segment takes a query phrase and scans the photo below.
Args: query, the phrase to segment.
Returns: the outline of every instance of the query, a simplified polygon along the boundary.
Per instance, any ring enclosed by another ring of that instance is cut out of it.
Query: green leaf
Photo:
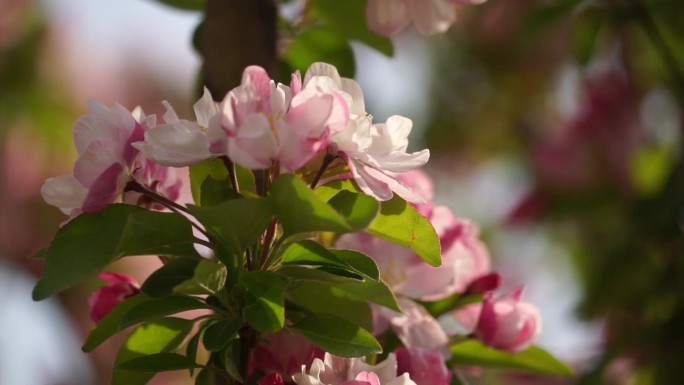
[[[41,260],[45,260],[47,257],[49,250],[49,248],[43,248],[32,254],[30,258],[35,259]]]
[[[271,186],[271,193],[276,202],[276,215],[284,227],[285,236],[298,233],[318,231],[349,232],[351,228],[343,216],[325,202],[306,185],[303,181],[292,174],[285,174],[278,177]]]
[[[206,329],[202,340],[205,348],[210,351],[218,351],[224,348],[231,340],[237,336],[237,334],[243,323],[242,319],[224,319],[213,324]]]
[[[240,372],[241,354],[242,351],[241,346],[241,339],[233,339],[226,348],[220,354],[220,361],[228,374],[235,380],[239,383],[245,383]]]
[[[182,258],[170,260],[161,267],[152,273],[145,281],[141,287],[141,291],[150,297],[157,298],[169,296],[173,294],[176,286],[188,280],[193,278],[196,269],[201,260],[194,260]]]
[[[348,40],[345,35],[333,29],[325,27],[314,27],[305,29],[295,37],[295,39],[288,47],[284,60],[288,67],[288,73],[297,70],[305,70],[312,64],[316,62],[324,61],[335,65],[341,75],[346,77],[353,78],[356,70],[355,65],[354,54]]]
[[[191,279],[185,281],[174,288],[174,292],[178,293],[199,295],[206,294],[214,294],[224,287],[227,279],[227,270],[226,266],[215,261],[205,260],[201,260],[197,266]]]
[[[192,321],[178,318],[166,318],[143,324],[138,327],[131,333],[118,353],[115,362],[115,366],[137,358],[154,354],[169,352],[178,348],[192,328],[193,324]],[[124,371],[115,369],[112,378],[112,385],[145,385],[154,375],[154,373]]]
[[[207,369],[202,369],[199,373],[195,379],[195,385],[215,385],[215,375],[214,371]]]
[[[330,29],[338,32],[349,39],[358,40],[371,47],[388,56],[393,56],[393,48],[391,40],[385,37],[380,36],[372,32],[368,29],[365,16],[366,0],[348,0],[344,1],[334,0],[313,0],[312,5],[312,17],[323,22]]]
[[[186,356],[174,353],[158,353],[139,357],[119,364],[114,369],[126,371],[147,372],[160,372],[199,368],[203,367],[187,357]]]
[[[566,365],[541,348],[534,346],[518,353],[513,353],[499,350],[484,346],[478,340],[470,340],[450,346],[452,357],[449,361],[449,366],[456,365],[469,365],[505,369],[517,369],[550,375],[554,375],[570,377],[574,374],[571,369]]]
[[[268,198],[258,198],[252,199],[244,198],[228,201],[216,206],[209,207],[189,206],[189,210],[206,229],[214,237],[220,242],[232,253],[241,256],[245,249],[257,241],[268,225],[273,214],[272,201]]]
[[[136,306],[129,310],[121,320],[120,329],[139,323],[186,311],[200,309],[213,309],[204,302],[194,297],[182,296],[170,296],[162,298],[152,299]]]
[[[310,282],[319,282],[328,285],[357,299],[368,301],[381,305],[396,311],[401,311],[393,293],[385,283],[381,281],[374,280],[367,276],[363,276],[363,281],[345,276],[338,275],[322,270],[298,266],[283,266],[278,271],[279,273],[297,281]]]
[[[137,255],[166,255],[195,258],[200,258],[193,245],[194,239],[189,221],[182,216],[174,213],[153,212],[131,205],[113,204],[98,212],[83,214],[66,224],[56,235],[50,246],[43,274],[33,291],[33,300],[42,300],[53,294],[77,284],[101,272],[111,263],[122,257]]]
[[[337,316],[370,331],[373,327],[371,310],[368,301],[357,299],[359,298],[336,288],[332,285],[326,283],[307,281],[293,285],[288,290],[288,299],[297,305],[307,309],[314,314],[327,313]]]
[[[289,265],[330,266],[337,266],[343,268],[349,268],[351,267],[328,249],[316,242],[311,240],[305,240],[296,243],[290,244],[283,253],[282,258],[282,265],[286,266]]]
[[[331,199],[327,203],[343,216],[354,230],[361,230],[366,228],[371,223],[378,213],[379,205],[377,200],[365,194],[360,194],[342,190]]]
[[[217,205],[229,200],[236,198],[235,193],[231,186],[228,178],[217,180],[210,176],[208,176],[203,182],[201,186],[201,196],[199,205],[204,207]]]
[[[199,343],[201,339],[206,328],[207,322],[205,322],[200,325],[199,329],[188,342],[186,348],[186,355],[190,360],[197,361],[197,355],[199,348]],[[195,368],[189,368],[189,373],[192,377]]]
[[[284,309],[284,299],[285,291],[289,283],[289,279],[279,274],[268,271],[253,271],[244,273],[239,276],[239,283],[249,295],[248,301],[243,309],[245,320],[255,329],[260,332],[270,332],[279,330],[283,327],[285,314]]]
[[[338,179],[316,187],[315,192],[320,197],[325,201],[329,201],[331,199],[341,191],[347,191],[357,193],[363,193],[361,189],[356,185],[353,179]]]
[[[171,7],[178,9],[190,11],[200,11],[204,10],[205,6],[205,0],[155,0],[158,2]]]
[[[122,329],[119,327],[122,319],[128,311],[138,305],[146,302],[150,300],[150,298],[144,294],[137,294],[126,299],[120,303],[95,325],[89,334],[82,348],[83,352],[90,352],[100,345],[102,343]]]
[[[294,265],[283,266],[277,270],[278,273],[294,280],[303,281],[313,281],[333,284],[344,283],[363,283],[363,277],[359,276],[353,277],[348,274],[341,275],[320,269]]]
[[[380,275],[378,266],[372,258],[360,252],[352,250],[334,249],[328,249],[328,251],[335,255],[338,259],[343,261],[346,265],[351,267],[356,271],[374,280],[380,279]]]
[[[416,252],[420,257],[432,266],[439,266],[441,262],[440,240],[430,222],[402,199],[395,195],[391,200],[382,202],[380,213],[370,225],[366,231],[370,234],[377,237],[409,248]]]
[[[189,171],[192,197],[194,202],[198,205],[202,205],[201,199],[202,195],[202,185],[207,178],[211,178],[217,181],[228,179],[228,172],[222,160],[214,158],[215,159],[209,159],[189,166]]]
[[[341,318],[328,314],[310,314],[292,326],[299,331],[311,342],[324,350],[332,354],[344,357],[358,357],[382,352],[382,347],[369,332]]]

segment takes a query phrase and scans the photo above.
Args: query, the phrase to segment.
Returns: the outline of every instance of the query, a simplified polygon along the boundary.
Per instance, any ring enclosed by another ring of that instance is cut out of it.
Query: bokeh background
[[[491,0],[481,5],[460,9],[458,22],[445,34],[427,38],[409,30],[394,39],[395,55],[391,58],[354,42],[355,73],[366,94],[367,107],[378,122],[396,113],[413,119],[412,147],[429,148],[433,154],[426,170],[435,180],[437,202],[478,223],[506,288],[526,284],[525,298],[541,307],[545,330],[538,344],[576,368],[577,378],[563,379],[486,371],[469,377],[474,384],[678,384],[684,376],[684,240],[682,234],[684,199],[684,166],[681,153],[684,91],[684,3],[679,0]],[[91,98],[109,105],[142,106],[146,113],[163,113],[161,101],[166,99],[186,118],[196,96],[201,58],[193,49],[192,36],[203,15],[172,8],[151,0],[0,0],[0,385],[107,384],[118,340],[109,341],[90,356],[80,351],[80,346],[91,327],[86,300],[98,282],[82,285],[48,301],[33,303],[29,295],[41,264],[28,257],[48,243],[66,217],[42,201],[39,188],[46,177],[70,172],[75,155],[70,129]],[[123,260],[113,267],[142,280],[157,267],[155,258]],[[192,384],[185,374],[169,374],[154,379],[157,384]],[[286,16],[297,15],[298,1],[290,1],[284,11]]]

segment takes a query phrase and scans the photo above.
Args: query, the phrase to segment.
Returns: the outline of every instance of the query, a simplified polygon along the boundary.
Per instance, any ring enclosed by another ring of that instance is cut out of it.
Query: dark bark
[[[229,90],[240,84],[242,71],[249,65],[259,65],[272,74],[276,66],[277,26],[277,6],[275,0],[206,0],[206,13],[201,35],[202,42],[201,47],[204,60],[203,65],[203,82],[209,89],[216,100],[221,100]]]

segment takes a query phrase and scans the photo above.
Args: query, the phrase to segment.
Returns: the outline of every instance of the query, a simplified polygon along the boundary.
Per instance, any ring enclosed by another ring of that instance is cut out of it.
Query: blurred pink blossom
[[[483,302],[479,319],[475,330],[475,334],[483,344],[502,350],[517,352],[521,351],[531,346],[539,336],[542,328],[541,319],[538,309],[532,304],[521,301],[523,287],[519,286],[502,296],[495,298],[493,294],[486,294]]]
[[[421,300],[436,300],[457,292],[463,292],[472,281],[490,272],[489,252],[479,239],[479,230],[475,225],[468,221],[455,218],[451,210],[444,206],[435,206],[429,219],[434,227],[440,240],[442,255],[442,264],[438,268],[429,265],[410,249],[361,233],[347,234],[340,237],[336,244],[338,248],[357,250],[371,256],[377,263],[383,280],[399,295]]]
[[[398,368],[397,373],[401,374],[408,373],[411,379],[418,385],[449,385],[452,377],[452,372],[445,366],[445,357],[440,353],[420,348],[410,348],[400,347],[394,351],[397,361]]]
[[[389,36],[396,34],[412,23],[419,32],[424,35],[431,35],[445,32],[456,21],[456,9],[458,4],[477,4],[486,0],[369,0],[366,10],[366,18],[370,29],[380,35]]]
[[[131,277],[124,274],[112,272],[104,272],[99,274],[99,278],[106,281],[106,285],[101,287],[91,295],[88,302],[91,310],[89,315],[94,322],[98,322],[103,318],[115,307],[124,300],[140,292],[139,284]]]

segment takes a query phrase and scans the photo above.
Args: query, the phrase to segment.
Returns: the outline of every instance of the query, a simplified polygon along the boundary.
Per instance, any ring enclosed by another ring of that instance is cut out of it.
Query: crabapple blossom
[[[386,123],[370,125],[370,121],[361,121],[354,127],[356,139],[351,147],[348,141],[349,137],[340,136],[332,138],[332,142],[342,157],[346,159],[354,179],[363,192],[382,201],[391,199],[394,192],[411,203],[424,203],[423,198],[398,180],[396,174],[406,172],[422,166],[428,161],[430,153],[427,149],[412,153],[407,153],[408,139],[412,126],[411,119],[396,115],[387,119]],[[355,148],[350,150],[344,148]]]
[[[132,113],[118,104],[110,108],[96,102],[89,102],[90,114],[79,118],[73,128],[73,137],[79,158],[75,162],[73,175],[60,176],[47,179],[41,188],[41,193],[46,202],[60,208],[64,213],[73,217],[83,212],[97,211],[112,203],[119,202],[136,204],[141,202],[139,193],[125,190],[129,182],[135,182],[152,191],[174,201],[179,196],[181,181],[175,177],[174,172],[145,158],[132,144],[143,139],[145,132],[155,125],[156,120],[155,116],[145,116],[139,108]]]
[[[444,206],[435,206],[429,218],[440,240],[442,255],[442,263],[438,268],[429,265],[410,249],[361,233],[346,234],[340,237],[336,244],[338,248],[357,250],[370,256],[377,262],[383,280],[399,295],[421,300],[438,300],[456,292],[463,292],[472,281],[488,273],[490,268],[489,252],[479,239],[477,226],[468,221],[455,218],[450,209]]]
[[[394,352],[397,360],[398,374],[408,373],[409,377],[418,385],[449,385],[453,374],[445,365],[445,357],[440,353],[420,348],[411,348],[399,347]]]
[[[407,153],[408,138],[413,124],[409,119],[399,116],[392,116],[384,124],[372,124],[372,117],[365,110],[365,104],[361,88],[354,80],[341,77],[334,66],[323,63],[314,63],[307,71],[304,78],[304,87],[312,83],[321,84],[323,89],[337,92],[345,99],[349,116],[348,123],[341,129],[330,136],[330,152],[340,156],[347,162],[353,177],[363,192],[382,201],[389,200],[395,192],[407,201],[418,203],[424,202],[423,198],[399,181],[395,174],[410,171],[423,165],[429,160],[429,150],[426,149],[415,153]]]
[[[127,298],[140,292],[140,288],[137,282],[131,277],[124,274],[113,272],[104,272],[99,274],[99,278],[106,281],[106,285],[101,287],[89,297],[90,315],[91,319],[95,322],[99,322],[103,318],[115,307],[121,302]]]
[[[496,298],[490,293],[486,294],[482,303],[480,316],[475,330],[475,334],[483,344],[499,349],[515,352],[521,351],[531,346],[541,333],[542,326],[539,311],[534,305],[521,301],[523,287],[519,286],[502,296]]]
[[[345,358],[339,357],[326,353],[323,359],[316,358],[307,372],[305,367],[302,368],[302,372],[294,375],[293,378],[294,382],[299,385],[417,385],[414,381],[410,379],[409,374],[405,373],[401,374],[397,374],[397,360],[394,354],[390,353],[384,361],[376,365],[367,365],[362,358]]]
[[[420,348],[440,353],[448,357],[449,353],[447,348],[448,340],[448,336],[439,323],[424,307],[406,298],[399,297],[398,302],[402,312],[398,313],[385,308],[373,307],[374,312],[378,312],[378,318],[376,322],[381,322],[373,326],[381,328],[373,332],[379,335],[382,331],[382,322],[386,322],[394,331],[405,347],[412,348]]]
[[[427,218],[430,218],[434,205],[433,201],[434,191],[434,187],[433,182],[429,175],[417,167],[416,169],[403,173],[397,174],[397,179],[402,183],[413,190],[417,194],[423,198],[424,203],[412,204],[413,207],[422,215]]]
[[[165,122],[145,132],[144,142],[137,142],[132,145],[137,148],[147,157],[162,165],[174,167],[183,167],[209,158],[214,155],[210,150],[221,138],[218,110],[218,104],[214,102],[209,91],[205,87],[203,95],[193,106],[197,121],[191,121],[179,119],[173,107],[166,101],[162,102],[166,108],[166,112],[163,117]]]
[[[302,366],[309,366],[315,358],[321,358],[325,355],[321,349],[312,344],[298,332],[285,329],[274,333],[261,334],[259,343],[255,348],[252,356],[250,372],[257,370],[267,374],[277,373],[284,377],[288,377],[300,371]]]
[[[366,18],[370,29],[380,35],[389,36],[396,34],[412,23],[419,32],[424,35],[431,35],[444,32],[456,21],[456,9],[459,4],[467,5],[481,3],[486,0],[369,0],[366,10]]]
[[[244,71],[241,85],[230,91],[221,104],[221,126],[226,136],[226,141],[221,151],[225,151],[233,162],[250,169],[263,169],[271,166],[272,161],[279,161],[288,170],[292,171],[298,169],[326,148],[330,137],[345,126],[349,117],[343,97],[324,84],[326,80],[306,82],[303,86],[298,74],[293,75],[290,87],[273,82],[262,67],[250,66]]]

